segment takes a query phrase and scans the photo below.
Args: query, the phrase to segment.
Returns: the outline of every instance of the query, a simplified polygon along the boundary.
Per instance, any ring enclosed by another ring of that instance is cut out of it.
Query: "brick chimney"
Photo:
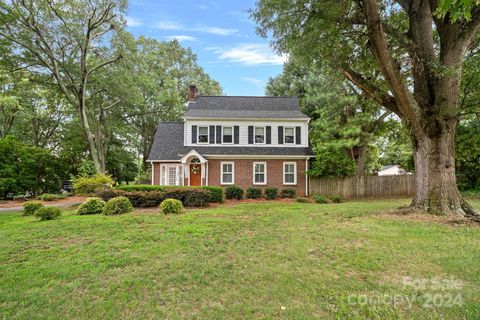
[[[196,85],[189,85],[189,90],[188,94],[189,98],[189,102],[195,102],[197,97],[197,93],[198,91]]]

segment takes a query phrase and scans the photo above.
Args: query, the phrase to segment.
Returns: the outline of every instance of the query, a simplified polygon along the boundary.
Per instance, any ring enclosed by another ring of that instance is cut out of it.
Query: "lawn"
[[[121,216],[77,216],[70,212],[57,221],[38,222],[32,217],[22,217],[20,213],[0,213],[0,319],[142,319],[183,318],[214,319],[277,318],[300,319],[323,318],[378,319],[419,318],[480,319],[480,226],[436,223],[378,213],[408,203],[401,200],[359,201],[328,205],[268,202],[257,204],[244,204],[189,211],[180,216],[164,216],[151,211],[139,211]],[[425,289],[404,284],[405,277],[423,281]],[[440,289],[435,281],[445,284],[453,279],[457,286]],[[472,203],[480,210],[480,200]]]

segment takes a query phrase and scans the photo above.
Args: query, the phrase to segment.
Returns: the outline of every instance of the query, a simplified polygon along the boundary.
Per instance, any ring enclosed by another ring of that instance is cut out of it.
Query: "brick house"
[[[236,185],[244,189],[251,187],[259,187],[295,188],[298,195],[308,195],[308,180],[306,175],[309,159],[314,155],[309,145],[308,126],[310,118],[301,112],[298,99],[294,97],[250,97],[228,96],[197,96],[196,86],[189,86],[189,104],[181,122],[161,122],[158,126],[148,161],[152,164],[152,184],[159,185],[194,186],[206,185],[221,186]]]

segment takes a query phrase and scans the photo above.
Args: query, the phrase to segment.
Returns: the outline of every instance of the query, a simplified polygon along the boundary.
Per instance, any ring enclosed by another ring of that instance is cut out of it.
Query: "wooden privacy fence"
[[[374,176],[344,177],[321,178],[309,177],[309,194],[336,195],[346,198],[381,197],[393,197],[412,196],[415,191],[415,179],[414,175],[398,175],[394,176]]]

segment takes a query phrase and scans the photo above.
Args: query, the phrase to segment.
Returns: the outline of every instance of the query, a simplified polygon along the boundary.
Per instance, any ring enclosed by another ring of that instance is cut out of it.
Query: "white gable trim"
[[[197,157],[199,159],[202,164],[207,162],[207,160],[201,155],[196,151],[193,149],[181,158],[180,162],[185,164],[186,163],[188,162],[189,158],[193,157]]]

